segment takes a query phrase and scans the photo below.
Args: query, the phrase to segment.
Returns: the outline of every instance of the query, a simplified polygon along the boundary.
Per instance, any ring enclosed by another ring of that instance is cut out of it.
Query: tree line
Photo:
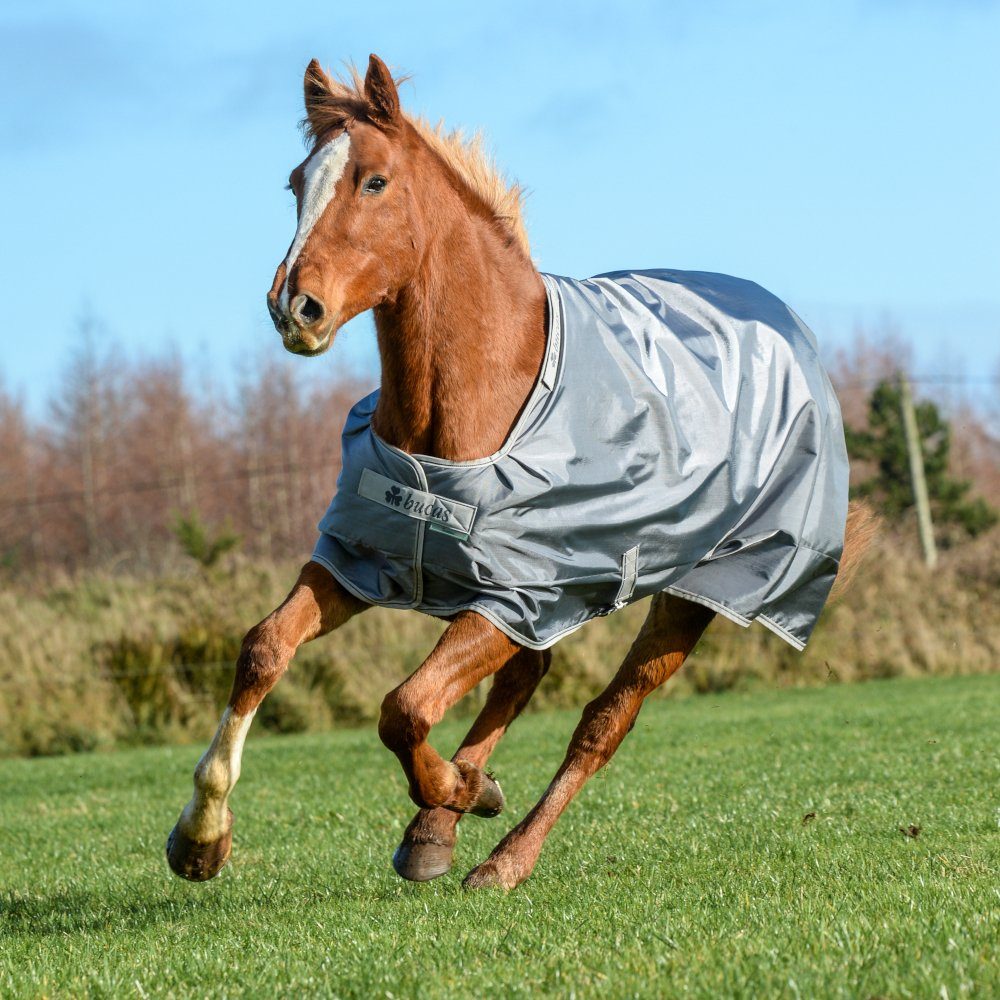
[[[247,368],[228,391],[212,377],[197,378],[179,356],[125,361],[113,346],[103,347],[94,324],[88,321],[41,418],[31,419],[22,399],[0,387],[0,565],[8,575],[25,575],[42,568],[100,566],[155,571],[182,552],[207,565],[237,546],[252,556],[273,559],[307,557],[315,538],[315,525],[332,497],[339,468],[341,426],[351,405],[370,388],[325,362],[306,369],[269,354]],[[894,373],[910,367],[906,344],[890,337],[874,343],[862,337],[835,358],[831,370],[847,423],[855,493],[869,497],[891,522],[906,522],[912,506]],[[991,426],[991,414],[953,397],[946,407],[924,397],[916,407],[936,517],[946,543],[987,531],[996,521],[996,511],[983,497],[1000,496],[1000,442]]]
[[[275,558],[309,554],[315,538],[315,526],[333,495],[340,462],[340,431],[348,409],[366,389],[329,366],[318,366],[303,378],[279,358],[249,365],[228,392],[213,377],[196,378],[179,356],[125,361],[114,348],[101,349],[90,323],[83,330],[79,346],[64,369],[41,418],[31,420],[23,400],[0,386],[0,561],[9,573],[21,574],[45,567],[119,566],[155,570],[180,549],[198,545],[198,534],[235,539],[250,554]],[[215,541],[201,539],[210,550]]]

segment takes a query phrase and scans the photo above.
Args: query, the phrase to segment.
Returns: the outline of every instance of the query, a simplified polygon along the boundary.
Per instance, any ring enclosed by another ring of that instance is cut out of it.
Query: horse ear
[[[368,107],[368,112],[373,121],[380,125],[391,126],[398,122],[401,112],[397,88],[389,69],[377,55],[371,53],[364,85],[365,96]]]
[[[304,77],[304,101],[307,121],[315,134],[322,131],[318,115],[320,109],[329,106],[329,101],[332,95],[332,85],[330,79],[318,61],[314,57],[307,66]]]

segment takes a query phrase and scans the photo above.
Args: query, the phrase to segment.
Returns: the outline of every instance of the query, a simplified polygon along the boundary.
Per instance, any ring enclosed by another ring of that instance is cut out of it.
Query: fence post
[[[937,565],[937,552],[935,543],[920,439],[910,385],[906,376],[901,371],[898,377],[901,399],[902,415],[910,468],[912,487],[917,513],[919,532],[924,555],[925,564],[932,569]]]

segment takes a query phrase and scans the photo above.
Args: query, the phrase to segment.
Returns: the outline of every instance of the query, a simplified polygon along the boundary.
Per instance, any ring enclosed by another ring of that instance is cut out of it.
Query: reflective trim
[[[604,617],[626,606],[632,598],[636,586],[638,575],[638,560],[639,546],[637,545],[623,553],[621,564],[621,578],[618,591],[613,602],[596,612],[597,616]]]
[[[634,592],[638,575],[638,562],[639,546],[636,545],[625,552],[622,557],[621,582],[614,604],[616,610],[628,603]]]
[[[562,320],[558,295],[552,295],[546,285],[548,307],[550,312],[549,331],[548,342],[540,378],[541,384],[550,391],[555,387],[557,381],[560,361],[562,341]]]

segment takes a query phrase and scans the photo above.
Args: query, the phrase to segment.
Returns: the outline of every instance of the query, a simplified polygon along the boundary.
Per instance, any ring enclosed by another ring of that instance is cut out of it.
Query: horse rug
[[[788,306],[753,282],[713,273],[652,270],[608,273],[584,281],[543,274],[548,300],[548,344],[536,386],[502,449],[487,458],[459,462],[404,452],[379,438],[371,426],[378,390],[354,405],[345,424],[337,492],[321,522],[313,558],[364,602],[446,617],[471,608],[525,647],[544,649],[589,620],[661,591],[706,605],[744,626],[758,620],[798,649],[804,648],[831,588],[841,556],[848,498],[848,466],[839,405],[819,358],[815,337]]]

